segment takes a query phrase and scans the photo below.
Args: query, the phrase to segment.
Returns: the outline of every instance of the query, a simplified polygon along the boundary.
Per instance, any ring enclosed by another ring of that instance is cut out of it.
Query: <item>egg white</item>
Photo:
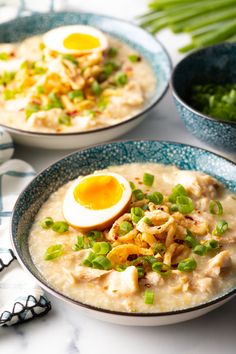
[[[43,37],[43,41],[46,47],[51,50],[54,51],[65,54],[84,54],[92,52],[97,51],[97,50],[102,51],[106,49],[108,45],[107,37],[100,31],[95,28],[89,26],[81,25],[74,25],[72,26],[65,26],[56,28],[46,33]],[[83,51],[78,50],[68,49],[64,47],[63,43],[65,38],[67,38],[69,35],[79,33],[91,35],[99,39],[100,43],[100,47],[89,50],[81,50]]]
[[[64,199],[63,206],[63,213],[64,217],[69,224],[74,227],[80,230],[84,231],[95,230],[93,229],[101,230],[112,225],[116,218],[120,216],[128,208],[132,195],[132,191],[129,182],[122,176],[116,173],[108,172],[98,173],[80,178],[76,179],[73,183],[68,190]],[[74,190],[84,179],[96,175],[113,176],[119,183],[123,185],[123,193],[120,200],[116,204],[111,207],[105,209],[97,210],[87,208],[83,206],[76,201],[74,197]]]

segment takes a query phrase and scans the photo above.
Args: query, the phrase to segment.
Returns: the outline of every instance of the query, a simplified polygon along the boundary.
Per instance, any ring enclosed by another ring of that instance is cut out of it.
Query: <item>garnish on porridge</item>
[[[0,102],[1,124],[31,131],[59,133],[77,131],[82,131],[99,127],[112,125],[129,118],[139,112],[151,96],[155,88],[156,83],[150,66],[143,57],[142,57],[126,44],[91,27],[78,25],[61,27],[50,31],[42,36],[37,36],[27,39],[20,43],[0,45]]]

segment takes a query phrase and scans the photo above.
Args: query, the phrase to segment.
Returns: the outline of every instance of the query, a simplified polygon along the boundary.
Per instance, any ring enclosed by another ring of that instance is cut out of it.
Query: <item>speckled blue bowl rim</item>
[[[174,80],[176,72],[181,65],[187,60],[190,58],[194,58],[195,55],[206,52],[210,49],[212,48],[223,47],[228,46],[226,47],[235,46],[236,48],[236,43],[223,43],[221,44],[208,46],[205,48],[200,49],[193,52],[185,56],[175,67],[172,72],[169,82],[170,89],[173,95],[185,108],[189,110],[193,113],[199,116],[198,118],[200,118],[228,125],[235,127],[236,126],[236,122],[232,121],[226,121],[218,119],[212,117],[202,113],[202,112],[198,111],[189,105],[184,101],[183,101],[178,94],[174,84]]]
[[[124,121],[112,125],[86,131],[79,132],[63,133],[58,134],[54,133],[38,132],[29,131],[12,127],[2,124],[0,126],[7,129],[8,131],[17,132],[21,133],[22,135],[39,136],[51,136],[55,137],[64,136],[77,136],[84,135],[92,133],[100,132],[108,130],[115,129],[116,127],[124,125],[134,120],[147,113],[155,107],[162,99],[168,90],[169,82],[167,78],[165,86],[161,95],[155,99],[152,103],[146,106],[145,105],[141,111],[130,118]],[[171,74],[173,67],[172,61],[168,52],[162,43],[156,38],[140,27],[132,23],[116,17],[99,14],[83,12],[69,12],[59,11],[51,14],[55,15],[56,14],[62,15],[61,14],[69,15],[67,14],[79,14],[87,16],[95,16],[103,19],[113,21],[111,20],[119,21],[122,25],[122,23],[127,24],[131,26],[135,29],[146,33],[146,35],[149,35],[151,39],[158,43],[160,47],[165,54],[167,59],[170,73]],[[1,30],[1,25],[8,25],[10,26],[17,21],[23,21],[25,17],[21,17],[16,19],[11,20],[0,25],[0,32]],[[41,13],[39,14],[34,14],[26,17],[34,18],[39,16],[50,15],[50,13],[46,14]]]
[[[100,308],[77,301],[61,293],[41,280],[39,277],[32,272],[25,261],[23,260],[18,252],[14,236],[13,223],[15,214],[20,200],[25,191],[31,184],[34,181],[40,176],[51,169],[52,169],[58,164],[62,163],[64,159],[66,159],[75,154],[78,154],[87,150],[92,150],[93,148],[122,143],[150,142],[174,145],[181,147],[189,147],[195,150],[202,151],[226,161],[236,168],[236,163],[229,159],[205,149],[188,144],[184,144],[172,141],[143,139],[133,139],[129,140],[117,140],[110,143],[92,145],[88,148],[81,149],[65,156],[58,160],[36,175],[33,180],[21,193],[17,199],[12,213],[10,231],[11,242],[15,253],[19,262],[24,269],[31,274],[32,277],[37,280],[44,289],[58,298],[65,301],[83,308],[99,312],[115,315],[133,317],[163,317],[183,314],[200,310],[211,306],[228,299],[236,294],[236,285],[232,288],[211,300],[193,307],[186,308],[178,310],[154,313],[132,312],[114,311]]]

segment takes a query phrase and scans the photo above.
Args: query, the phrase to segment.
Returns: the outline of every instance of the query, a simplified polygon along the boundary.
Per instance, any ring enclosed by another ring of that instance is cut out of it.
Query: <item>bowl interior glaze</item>
[[[219,180],[231,191],[236,193],[236,165],[232,162],[210,152],[194,147],[182,144],[170,142],[146,141],[124,141],[111,143],[97,146],[76,152],[66,157],[47,168],[37,176],[33,180],[20,195],[17,201],[13,212],[12,221],[12,241],[19,260],[31,273],[38,280],[45,286],[70,302],[92,309],[108,312],[108,310],[101,310],[89,305],[84,305],[65,296],[50,287],[47,282],[39,272],[32,261],[29,251],[28,244],[28,238],[30,229],[36,215],[42,205],[54,191],[64,184],[80,175],[85,175],[112,165],[120,165],[134,162],[145,163],[149,162],[175,165],[182,169],[202,171],[215,177]],[[230,288],[227,293],[217,297],[218,300],[224,296],[229,296],[236,291],[236,288]],[[178,313],[185,311],[181,310]]]

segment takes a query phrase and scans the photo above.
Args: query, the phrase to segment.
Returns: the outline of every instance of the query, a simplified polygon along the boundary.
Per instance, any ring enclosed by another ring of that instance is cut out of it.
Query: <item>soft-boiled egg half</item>
[[[101,230],[112,225],[116,218],[120,216],[128,207],[131,199],[132,191],[129,182],[122,176],[116,173],[105,172],[89,175],[78,179],[71,185],[66,194],[63,205],[63,214],[67,222],[72,226],[82,231],[87,231],[96,229]]]
[[[80,55],[89,53],[95,51],[102,51],[106,49],[108,45],[107,39],[105,35],[100,31],[94,28],[89,26],[79,25],[69,26],[59,27],[49,31],[43,37],[43,41],[46,47],[51,50],[57,52],[65,54],[69,54]]]

